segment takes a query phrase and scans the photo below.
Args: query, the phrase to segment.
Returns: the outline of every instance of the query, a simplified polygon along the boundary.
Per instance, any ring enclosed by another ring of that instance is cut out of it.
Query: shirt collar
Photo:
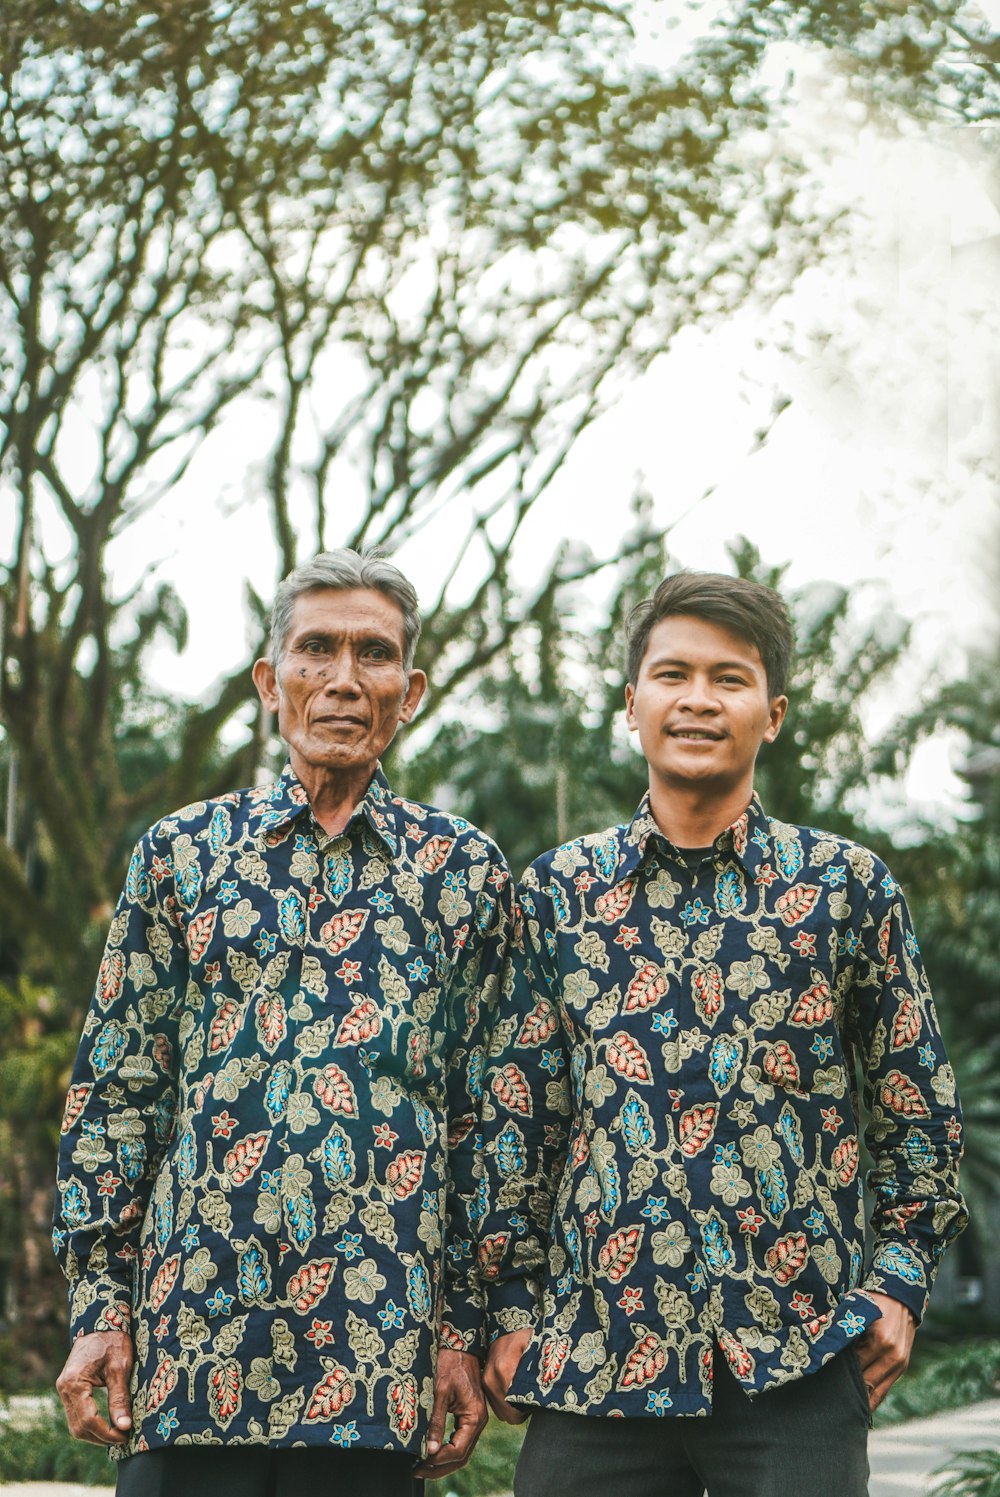
[[[755,792],[746,810],[713,841],[716,855],[733,856],[740,862],[751,877],[755,877],[760,867],[770,857],[771,843],[768,819]],[[622,838],[621,853],[615,873],[616,881],[621,881],[633,874],[658,850],[664,850],[671,854],[679,852],[660,831],[653,816],[647,790]]]
[[[257,833],[272,832],[285,827],[309,810],[309,797],[290,765],[286,763],[278,779],[251,792],[251,816],[256,823]],[[399,836],[396,825],[397,807],[382,769],[378,764],[362,800],[355,808],[345,830],[346,834],[363,822],[387,848],[390,857],[395,858],[399,849]]]

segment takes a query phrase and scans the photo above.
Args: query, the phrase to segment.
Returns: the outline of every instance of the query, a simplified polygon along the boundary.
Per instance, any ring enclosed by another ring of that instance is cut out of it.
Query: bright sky
[[[774,60],[776,68],[797,72],[796,107],[787,127],[789,147],[803,154],[829,202],[851,210],[841,241],[824,264],[807,272],[792,293],[769,312],[750,307],[718,328],[685,332],[614,409],[586,433],[525,528],[515,554],[515,574],[526,582],[567,534],[609,557],[629,525],[628,499],[640,474],[679,561],[695,568],[727,568],[725,543],[742,532],[774,563],[788,562],[790,583],[869,581],[872,608],[885,589],[897,608],[916,622],[917,651],[901,693],[916,692],[931,669],[961,672],[964,649],[995,630],[1000,511],[997,469],[998,320],[1000,304],[1000,223],[983,144],[972,131],[946,139],[889,137],[849,103],[842,85],[790,51]],[[228,452],[210,444],[160,514],[124,534],[112,550],[115,580],[125,590],[153,555],[162,558],[157,575],[174,582],[189,608],[191,645],[180,658],[163,651],[154,668],[164,687],[195,696],[245,656],[244,577],[267,597],[274,583],[274,563],[262,512],[236,504],[246,463],[265,451],[254,413],[227,429]],[[456,517],[452,514],[398,556],[428,597],[448,569]],[[945,739],[923,751],[908,789],[918,801],[953,803],[962,790],[948,765],[956,746]],[[754,434],[771,423],[776,400],[787,404],[762,447]]]

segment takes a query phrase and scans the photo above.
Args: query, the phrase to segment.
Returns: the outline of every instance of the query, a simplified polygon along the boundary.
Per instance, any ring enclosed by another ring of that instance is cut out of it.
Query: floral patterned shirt
[[[344,833],[330,837],[314,822],[305,791],[288,767],[275,783],[187,807],[159,822],[138,844],[114,918],[69,1092],[63,1127],[55,1239],[69,1282],[73,1332],[130,1327],[134,1338],[133,1435],[125,1454],[183,1439],[420,1449],[430,1415],[437,1345],[477,1351],[482,1333],[482,1297],[475,1273],[470,1209],[476,1187],[479,1107],[489,1013],[497,996],[513,906],[510,875],[497,847],[464,820],[394,797],[379,770]]]
[[[487,1175],[479,1248],[492,1334],[531,1326],[535,1333],[511,1386],[514,1402],[594,1415],[689,1415],[710,1413],[713,1348],[717,1344],[750,1394],[811,1371],[861,1334],[881,1313],[863,1290],[889,1294],[922,1316],[937,1260],[966,1217],[956,1183],[961,1131],[958,1100],[903,896],[888,870],[866,849],[832,834],[769,820],[757,801],[692,864],[658,832],[646,798],[629,825],[568,843],[534,862],[522,882],[523,938],[514,944],[514,1000],[495,1030],[484,1102]],[[872,1262],[865,1274],[856,1067],[862,1077],[875,1206]]]

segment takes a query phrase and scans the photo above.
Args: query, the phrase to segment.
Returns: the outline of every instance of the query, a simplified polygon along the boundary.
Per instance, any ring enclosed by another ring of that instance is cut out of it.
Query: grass
[[[75,1440],[69,1435],[61,1411],[57,1409],[52,1405],[43,1405],[33,1416],[0,1422],[0,1483],[50,1480],[76,1483],[89,1486],[114,1486],[115,1469],[105,1450],[97,1446]]]
[[[877,1428],[966,1406],[998,1395],[1000,1391],[1000,1338],[995,1336],[955,1343],[922,1342],[918,1335],[914,1356],[906,1375],[895,1385],[876,1414],[875,1423]]]
[[[511,1426],[491,1417],[488,1426],[479,1440],[468,1465],[442,1481],[426,1483],[427,1497],[488,1497],[511,1490],[515,1465],[526,1425]]]
[[[933,1488],[933,1497],[1000,1497],[1000,1452],[992,1449],[983,1449],[958,1453],[934,1475],[944,1478]]]

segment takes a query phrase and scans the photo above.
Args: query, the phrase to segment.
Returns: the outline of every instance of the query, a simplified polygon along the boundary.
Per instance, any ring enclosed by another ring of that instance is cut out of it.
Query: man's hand
[[[129,1377],[133,1360],[132,1336],[122,1331],[96,1331],[82,1336],[73,1342],[71,1351],[56,1383],[71,1434],[76,1438],[103,1445],[121,1445],[127,1438],[132,1426],[129,1390]],[[94,1397],[94,1389],[100,1386],[107,1388],[110,1423],[99,1413]]]
[[[532,1333],[527,1329],[498,1336],[490,1347],[483,1379],[490,1406],[498,1418],[507,1423],[518,1424],[526,1420],[527,1412],[509,1404],[506,1396],[521,1360],[530,1342]]]
[[[857,1343],[857,1352],[869,1397],[869,1405],[873,1412],[883,1400],[891,1387],[907,1367],[917,1326],[917,1322],[911,1311],[900,1302],[884,1294],[864,1291],[882,1312],[882,1318],[871,1326]]]
[[[466,1463],[488,1419],[478,1360],[474,1355],[443,1347],[439,1351],[436,1371],[434,1404],[429,1430],[426,1458],[414,1469],[414,1477],[433,1481],[450,1474]],[[454,1416],[455,1424],[448,1442],[443,1444],[445,1420],[448,1412]]]

